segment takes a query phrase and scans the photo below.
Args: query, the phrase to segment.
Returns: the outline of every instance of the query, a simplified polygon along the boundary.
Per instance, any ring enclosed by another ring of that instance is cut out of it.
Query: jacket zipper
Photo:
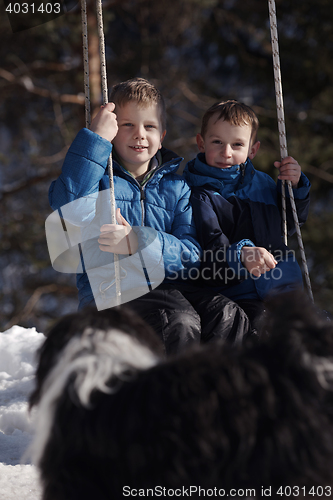
[[[140,200],[142,216],[142,221],[141,226],[144,226],[144,220],[145,212],[144,201],[146,197],[145,196],[144,186],[139,185],[140,189]]]
[[[144,200],[146,199],[145,192],[145,186],[152,180],[155,175],[162,167],[165,168],[168,164],[180,158],[173,158],[173,159],[166,163],[166,164],[162,165],[155,170],[147,182],[142,186],[132,175],[127,172],[123,170],[123,171],[126,175],[130,177],[131,180],[135,182],[138,186],[140,191],[140,203],[141,207],[142,221],[141,226],[144,226],[145,209],[144,204]]]
[[[244,183],[245,171],[246,166],[245,163],[241,163],[240,165],[241,173],[241,184],[243,184]]]

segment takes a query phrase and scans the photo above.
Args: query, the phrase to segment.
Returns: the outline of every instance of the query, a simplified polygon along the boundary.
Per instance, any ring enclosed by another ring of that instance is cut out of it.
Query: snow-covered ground
[[[34,328],[28,329],[18,326],[13,326],[12,328],[0,334],[0,500],[38,500],[42,497],[36,469],[27,458],[23,463],[22,458],[31,440],[33,427],[28,412],[27,399],[33,387],[34,373],[36,365],[35,358],[36,351],[45,338],[43,334],[37,332]]]

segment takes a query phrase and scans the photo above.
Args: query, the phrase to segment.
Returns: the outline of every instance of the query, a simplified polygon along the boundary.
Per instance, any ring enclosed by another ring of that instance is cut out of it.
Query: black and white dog
[[[31,406],[37,405],[36,435],[32,447],[33,457],[40,470],[43,487],[43,500],[116,500],[134,496],[160,497],[175,496],[198,498],[205,496],[263,497],[282,498],[286,496],[313,497],[331,495],[333,460],[333,328],[331,323],[319,317],[305,295],[295,295],[271,301],[270,312],[265,329],[269,334],[259,342],[237,347],[219,343],[198,347],[178,356],[165,360],[153,333],[142,321],[125,310],[85,311],[66,317],[52,329],[40,351],[36,389],[31,398]]]

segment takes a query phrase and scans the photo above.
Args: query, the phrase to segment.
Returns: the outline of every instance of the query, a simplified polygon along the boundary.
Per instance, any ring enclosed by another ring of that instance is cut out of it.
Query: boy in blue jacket
[[[306,222],[309,206],[309,194],[310,184],[296,160],[289,156],[273,165],[280,170],[277,184],[265,173],[255,170],[251,162],[258,152],[260,144],[256,137],[259,124],[257,116],[251,108],[234,100],[214,104],[203,116],[201,133],[197,135],[197,142],[200,153],[185,168],[184,177],[192,187],[192,203],[199,241],[204,253],[201,269],[201,277],[205,286],[211,286],[233,300],[244,309],[256,330],[264,308],[263,301],[268,294],[291,290],[302,286],[302,274],[293,252],[284,245],[282,237],[281,204],[281,180],[291,180],[300,224]],[[290,205],[289,194],[287,194],[287,212],[288,234],[293,234],[295,227]]]
[[[54,210],[59,210],[64,220],[82,228],[82,272],[77,275],[80,303],[79,308],[94,304],[100,309],[113,307],[115,294],[113,253],[119,254],[122,299],[155,329],[164,343],[167,353],[177,352],[189,344],[219,338],[240,341],[249,330],[249,321],[243,310],[230,300],[209,290],[204,294],[186,281],[189,274],[200,267],[201,248],[197,242],[190,203],[190,188],[182,177],[176,174],[181,158],[161,146],[166,132],[164,101],[159,91],[146,80],[138,78],[116,85],[111,94],[111,102],[102,107],[92,122],[91,129],[81,129],[68,151],[60,177],[52,183],[49,193],[50,204]],[[109,180],[106,168],[113,143],[113,162],[114,188],[117,210],[116,216],[118,224],[110,224]]]

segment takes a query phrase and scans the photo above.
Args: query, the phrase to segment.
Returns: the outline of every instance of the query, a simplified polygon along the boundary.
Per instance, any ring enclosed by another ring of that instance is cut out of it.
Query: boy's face
[[[251,146],[251,132],[252,130],[250,125],[236,126],[222,119],[217,120],[217,115],[213,115],[209,120],[205,138],[198,134],[197,137],[197,142],[200,152],[205,153],[206,163],[212,167],[221,168],[228,168],[234,165],[238,165],[245,162],[248,158],[253,159],[259,149],[260,143],[257,142]]]
[[[150,160],[162,146],[162,142],[166,132],[162,130],[160,115],[160,111],[157,104],[153,104],[146,107],[139,107],[136,102],[129,102],[122,106],[117,106],[115,112],[117,116],[118,130],[116,137],[112,141],[116,151],[121,161],[122,165],[136,177],[142,175],[147,171]]]

